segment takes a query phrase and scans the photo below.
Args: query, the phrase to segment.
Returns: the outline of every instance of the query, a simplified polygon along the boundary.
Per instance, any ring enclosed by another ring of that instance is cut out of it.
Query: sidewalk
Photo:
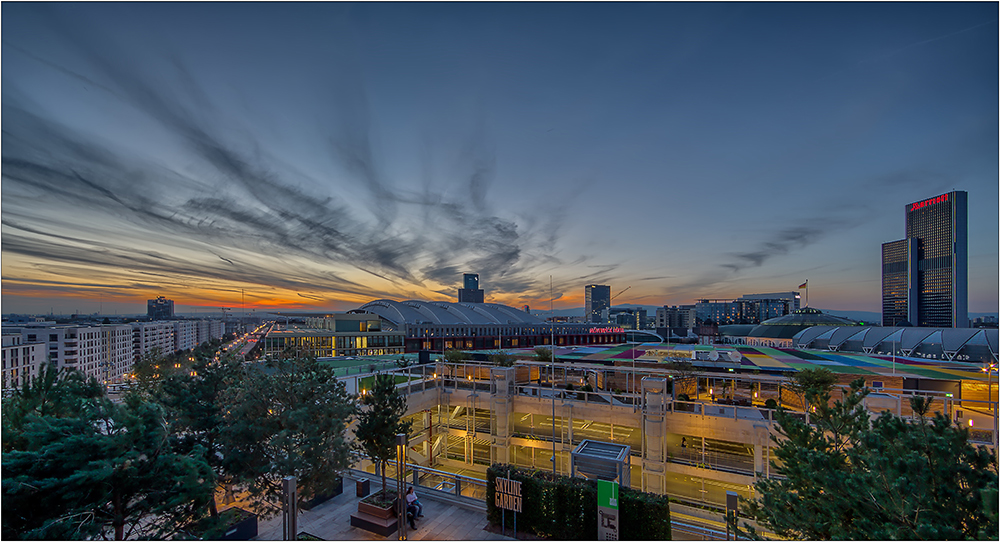
[[[417,530],[412,532],[407,524],[408,540],[513,540],[513,538],[483,530],[487,523],[485,512],[471,510],[434,499],[428,492],[423,493],[417,492],[423,507],[424,518],[417,520]],[[355,493],[355,478],[344,476],[344,493],[308,511],[300,511],[297,530],[314,535],[325,540],[396,540],[395,534],[384,537],[350,525],[350,515],[356,512],[359,499]],[[259,521],[257,540],[282,540],[282,517],[279,515],[268,520]],[[380,484],[372,484],[372,491],[378,491]]]

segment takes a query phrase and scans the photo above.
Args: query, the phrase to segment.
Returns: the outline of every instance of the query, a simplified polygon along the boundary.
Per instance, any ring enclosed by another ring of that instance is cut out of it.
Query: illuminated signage
[[[500,509],[509,510],[516,512],[522,512],[521,482],[506,478],[497,477],[495,480],[495,506]]]
[[[933,198],[912,204],[909,210],[914,211],[930,205],[946,202],[948,201],[948,194],[944,194]]]
[[[623,333],[624,329],[620,327],[593,327],[589,329],[589,334],[608,333]]]

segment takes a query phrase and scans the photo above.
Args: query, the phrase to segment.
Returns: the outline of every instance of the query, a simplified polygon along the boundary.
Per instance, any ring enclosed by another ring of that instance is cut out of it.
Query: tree
[[[807,410],[818,401],[829,401],[830,393],[836,381],[836,376],[828,369],[820,367],[813,369],[803,369],[796,372],[787,386],[789,390],[799,395],[803,402],[803,409]]]
[[[831,405],[820,378],[818,387],[805,387],[806,398],[817,411],[810,417],[815,426],[808,425],[779,408],[777,412],[780,440],[774,454],[781,461],[772,467],[784,478],[763,479],[754,485],[761,499],[748,502],[744,514],[784,537],[796,539],[911,539],[974,539],[995,538],[997,530],[997,458],[983,446],[975,447],[968,442],[968,430],[956,426],[940,412],[928,419],[929,401],[918,397],[910,399],[917,418],[909,422],[886,411],[871,423],[862,402],[869,391],[859,378],[844,393],[844,399]],[[742,534],[755,535],[753,528]]]
[[[303,502],[315,496],[330,492],[339,481],[339,474],[350,465],[350,445],[346,437],[347,426],[356,409],[344,383],[336,379],[332,368],[311,358],[297,358],[286,360],[273,360],[266,364],[243,364],[246,370],[239,372],[231,385],[221,394],[220,403],[225,410],[221,415],[223,427],[218,436],[222,457],[221,470],[247,489],[253,497],[255,511],[266,517],[277,513],[280,509],[282,477],[293,475],[297,477],[299,500]]]
[[[544,362],[552,362],[552,349],[547,348],[540,346],[534,349],[535,356],[537,361]]]
[[[241,363],[230,357],[225,357],[218,362],[213,363],[210,357],[199,356],[199,360],[193,367],[191,372],[172,375],[162,382],[157,397],[166,410],[173,440],[178,450],[184,453],[192,453],[197,449],[203,451],[203,458],[213,469],[217,480],[230,487],[233,478],[223,467],[224,446],[220,436],[224,426],[224,392],[237,381],[242,370]],[[219,516],[214,495],[209,502],[210,517]]]
[[[111,536],[115,539],[169,537],[188,522],[197,518],[213,492],[214,476],[198,450],[190,456],[175,452],[169,441],[162,407],[133,394],[126,397],[123,404],[115,404],[105,396],[92,393],[100,384],[76,371],[63,371],[54,378],[48,368],[33,385],[22,388],[4,405],[3,506],[3,538],[74,539]]]
[[[444,352],[444,358],[446,362],[451,363],[460,363],[469,359],[470,359],[469,354],[460,350],[454,349],[449,349]]]
[[[684,360],[670,360],[667,364],[667,368],[672,374],[672,381],[673,393],[676,398],[681,394],[688,395],[687,393],[682,393],[680,390],[684,389],[688,380],[697,378],[698,372],[691,362]],[[694,387],[697,388],[697,382]]]
[[[375,382],[371,390],[361,397],[362,408],[358,415],[358,423],[355,429],[355,434],[362,448],[380,471],[382,480],[382,491],[385,492],[386,482],[385,472],[387,461],[396,457],[395,436],[400,433],[409,434],[412,422],[402,420],[406,412],[406,401],[396,388],[395,378],[390,374],[379,373],[375,375]]]
[[[501,351],[489,353],[488,358],[490,363],[502,367],[510,367],[514,365],[515,359],[511,354]]]

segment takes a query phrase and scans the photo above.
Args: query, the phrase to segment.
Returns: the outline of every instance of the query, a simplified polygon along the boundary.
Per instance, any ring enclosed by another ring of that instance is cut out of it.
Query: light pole
[[[551,337],[552,342],[550,359],[550,387],[552,399],[552,443],[553,453],[552,457],[553,473],[556,474],[556,461],[555,418],[555,393],[554,370],[555,347],[554,336],[554,321],[550,321]],[[550,274],[550,313],[551,313],[554,299],[552,283],[552,277]]]
[[[987,402],[989,407],[993,412],[993,419],[994,423],[993,428],[993,443],[995,450],[998,446],[998,419],[997,404],[992,401],[992,373],[1000,371],[995,363],[990,362],[988,366],[984,366],[982,371],[987,373],[988,378]],[[998,385],[1000,385],[1000,374],[998,374]]]
[[[407,434],[403,433],[398,433],[395,438],[397,450],[397,463],[396,467],[397,485],[397,500],[399,509],[398,518],[398,540],[407,540],[406,527],[406,522],[407,506],[405,498],[404,484],[405,451],[407,444]]]

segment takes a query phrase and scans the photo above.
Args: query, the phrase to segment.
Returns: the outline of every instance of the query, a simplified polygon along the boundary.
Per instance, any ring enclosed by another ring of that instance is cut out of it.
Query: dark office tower
[[[587,322],[596,323],[606,323],[603,315],[603,311],[610,309],[611,293],[611,288],[607,285],[587,285],[585,288],[585,318]]]
[[[479,288],[479,274],[464,274],[464,288],[458,289],[458,302],[480,303],[484,303],[484,291]]]
[[[157,320],[169,320],[174,318],[174,302],[162,296],[160,296],[155,299],[147,300],[147,315],[150,319]]]
[[[968,244],[967,191],[954,191],[906,205],[906,240],[883,244],[883,325],[891,325],[903,315],[914,325],[925,327],[968,327],[967,303],[968,289]],[[905,273],[907,283],[905,289],[899,285]]]

